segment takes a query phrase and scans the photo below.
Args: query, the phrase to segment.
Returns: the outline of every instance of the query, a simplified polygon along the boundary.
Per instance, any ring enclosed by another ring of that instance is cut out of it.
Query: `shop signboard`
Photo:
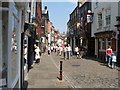
[[[93,19],[92,20],[92,15],[91,14],[87,14],[87,23],[92,23]]]

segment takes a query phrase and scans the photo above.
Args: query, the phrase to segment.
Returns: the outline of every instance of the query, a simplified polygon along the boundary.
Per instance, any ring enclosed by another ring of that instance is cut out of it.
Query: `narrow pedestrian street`
[[[96,89],[103,90],[107,88],[109,90],[109,88],[115,90],[120,88],[120,26],[120,0],[109,1],[93,0],[31,0],[23,1],[15,0],[4,0],[0,2],[0,63],[0,90],[13,89],[21,89],[19,90],[28,89],[35,89],[33,88],[44,89],[66,89],[86,89],[91,90]]]
[[[57,68],[56,67],[54,63],[55,62],[52,62],[51,56],[46,55],[42,55],[41,59],[40,64],[34,64],[34,67],[30,70],[28,76],[27,74],[26,80],[28,84],[28,88],[70,88],[70,86],[64,78],[62,81],[59,81],[58,76],[59,78],[59,69]]]
[[[114,69],[109,68],[102,63],[100,63],[97,61],[96,61],[89,59],[76,59],[76,57],[75,56],[71,57],[71,59],[70,60],[66,60],[62,59],[62,56],[57,56],[56,53],[52,53],[50,56],[46,55],[42,55],[41,61],[39,65],[38,64],[34,64],[34,67],[30,70],[28,76],[27,74],[26,80],[28,83],[28,88],[102,88],[118,88],[118,79],[119,81],[118,72],[118,68]],[[63,60],[63,80],[61,81],[60,82],[58,78],[59,76],[59,65],[61,60]]]

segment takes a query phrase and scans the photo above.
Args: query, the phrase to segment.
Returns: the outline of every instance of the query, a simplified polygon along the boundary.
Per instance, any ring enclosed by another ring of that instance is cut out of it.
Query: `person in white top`
[[[64,60],[66,60],[67,50],[66,44],[63,48],[63,50]]]
[[[60,57],[62,54],[63,48],[64,47],[60,46]]]
[[[67,52],[67,59],[70,59],[70,53],[72,50],[70,45],[68,43]]]
[[[36,50],[35,48],[36,55],[35,56],[36,62],[34,63],[39,63],[40,61],[40,48],[37,46],[35,46]]]
[[[48,45],[48,55],[50,55],[51,49],[50,45],[49,47]]]
[[[78,59],[79,54],[79,50],[77,46],[75,49],[75,52]]]
[[[54,48],[55,47],[51,46],[51,54],[53,52]]]

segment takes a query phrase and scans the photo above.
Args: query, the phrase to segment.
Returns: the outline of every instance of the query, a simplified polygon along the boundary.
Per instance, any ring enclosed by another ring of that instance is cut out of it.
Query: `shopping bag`
[[[73,56],[73,54],[74,53],[70,52],[70,56]]]

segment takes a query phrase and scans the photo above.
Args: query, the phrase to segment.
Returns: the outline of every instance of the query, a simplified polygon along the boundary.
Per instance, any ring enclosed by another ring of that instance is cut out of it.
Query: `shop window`
[[[99,7],[98,6],[98,2],[99,4],[98,0],[97,0],[95,4],[95,8]]]
[[[108,45],[112,46],[111,45],[111,38],[108,38]]]
[[[2,7],[5,8],[3,7],[8,8],[9,7],[9,3],[7,2],[2,2]]]
[[[106,39],[104,39],[106,38],[102,39],[102,50],[106,50]]]
[[[8,65],[7,59],[8,59],[6,55],[7,55],[8,47],[7,49],[8,44],[7,39],[8,41],[7,37],[8,29],[8,11],[6,11],[5,12],[4,7],[7,8],[8,7],[8,3],[7,2],[5,6],[5,3],[2,3],[2,9],[0,10],[2,10],[0,14],[2,15],[1,18],[2,16],[2,21],[0,25],[1,25],[1,29],[0,30],[2,30],[2,78],[6,83],[3,84],[2,82],[2,86],[5,87],[7,86],[7,63]]]
[[[105,17],[106,25],[109,25],[111,22],[111,16],[110,9],[107,9],[105,12]]]
[[[12,22],[12,43],[11,44],[12,48],[11,46],[12,56],[12,80],[14,80],[18,73],[18,59],[17,56],[18,58],[17,54],[18,55],[17,51],[18,47],[18,43],[17,39],[18,41],[17,35],[19,22],[18,17],[18,12],[16,7],[15,6],[14,4],[13,9]]]

